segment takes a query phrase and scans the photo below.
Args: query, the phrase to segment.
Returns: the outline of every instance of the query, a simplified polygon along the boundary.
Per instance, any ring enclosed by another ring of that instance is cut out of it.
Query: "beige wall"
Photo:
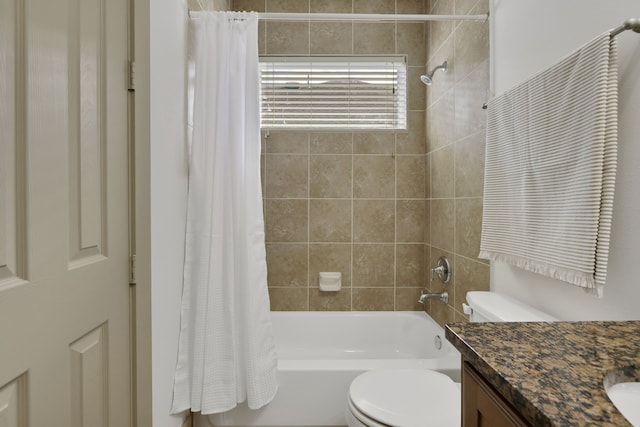
[[[638,118],[640,110],[640,35],[627,31],[617,36],[618,92],[618,155],[615,197],[606,284],[603,298],[595,298],[581,288],[499,262],[492,262],[492,289],[509,295],[563,320],[623,320],[640,319],[637,303],[640,299],[640,287],[638,283],[637,258],[640,233],[638,188],[640,184],[640,122]],[[553,64],[607,29],[613,28],[630,18],[640,16],[640,3],[636,0],[621,0],[604,4],[596,0],[523,0],[516,2],[493,0],[494,50],[492,56],[493,85],[497,94],[501,94],[517,84]],[[540,22],[544,22],[545,32],[538,32]]]
[[[448,304],[432,301],[426,310],[440,323],[465,320],[461,305],[468,290],[489,290],[489,263],[477,258],[481,234],[485,130],[486,112],[480,107],[489,97],[489,22],[445,22],[431,22],[428,40],[428,70],[448,59],[449,68],[445,73],[437,72],[432,85],[427,88],[427,168],[431,183],[427,185],[426,204],[430,215],[425,250],[430,258],[429,267],[435,266],[438,258],[443,255],[447,256],[452,264],[453,275],[451,283],[445,286],[437,280],[426,284],[432,291],[437,292],[447,288],[450,297]],[[489,10],[489,0],[441,0],[432,2],[431,14],[483,14]]]
[[[489,71],[489,23],[451,22],[425,23],[303,22],[260,22],[260,54],[408,54],[409,132],[343,133],[271,132],[263,141],[263,182],[270,295],[272,310],[423,310],[416,302],[421,288],[442,291],[442,284],[429,283],[428,272],[440,255],[448,255],[453,265],[453,281],[448,287],[450,303],[432,302],[426,308],[440,322],[462,320],[461,303],[467,290],[489,290],[489,265],[477,259],[481,224],[485,113],[480,106],[488,99]],[[233,0],[232,9],[279,12],[482,14],[489,10],[488,1],[438,0]],[[341,271],[344,289],[337,293],[319,292],[317,278],[319,271]],[[449,60],[449,71],[437,74],[433,85],[427,88],[419,80],[419,76],[445,59]]]

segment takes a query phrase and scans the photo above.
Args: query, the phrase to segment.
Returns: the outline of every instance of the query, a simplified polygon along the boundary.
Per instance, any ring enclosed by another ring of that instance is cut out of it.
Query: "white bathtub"
[[[445,373],[456,381],[460,381],[460,354],[444,339],[444,331],[424,312],[273,312],[272,316],[278,357],[278,392],[274,400],[265,407],[252,412],[244,404],[228,412],[199,418],[196,424],[202,426],[234,426],[238,427],[261,426],[343,426],[349,385],[355,377],[367,370],[385,367],[431,369]]]

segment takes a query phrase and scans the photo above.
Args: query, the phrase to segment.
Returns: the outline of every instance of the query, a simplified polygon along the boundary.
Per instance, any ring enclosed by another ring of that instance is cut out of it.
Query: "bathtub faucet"
[[[419,299],[418,302],[422,304],[423,304],[428,300],[433,299],[437,299],[441,300],[444,304],[448,303],[448,293],[447,291],[443,291],[439,293],[432,293],[426,292],[423,290],[421,290],[421,294]]]

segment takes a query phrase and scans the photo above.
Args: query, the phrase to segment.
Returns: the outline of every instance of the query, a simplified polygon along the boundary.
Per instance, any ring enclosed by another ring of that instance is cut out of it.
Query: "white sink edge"
[[[606,391],[609,398],[626,419],[635,427],[640,427],[640,382],[622,382],[610,386]]]

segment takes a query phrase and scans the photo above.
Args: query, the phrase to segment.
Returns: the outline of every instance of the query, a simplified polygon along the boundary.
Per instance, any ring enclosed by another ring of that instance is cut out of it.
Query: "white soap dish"
[[[319,287],[321,291],[328,292],[338,292],[341,288],[341,272],[319,272]]]

